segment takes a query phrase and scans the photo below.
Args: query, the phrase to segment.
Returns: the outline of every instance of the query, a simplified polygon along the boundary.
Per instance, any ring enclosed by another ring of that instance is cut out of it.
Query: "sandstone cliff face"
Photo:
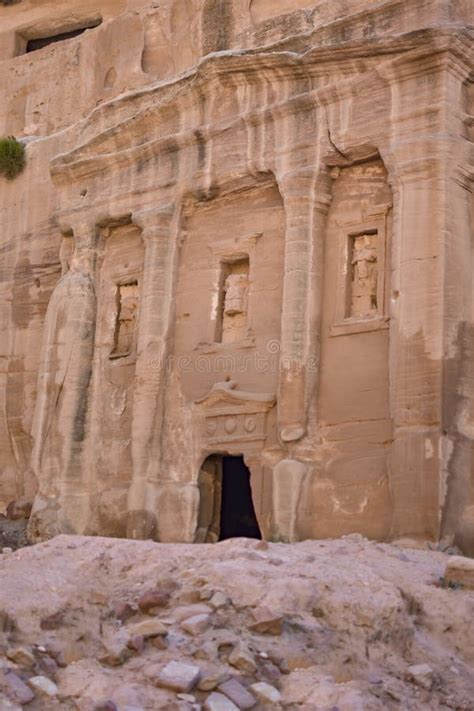
[[[164,541],[214,540],[219,537],[228,458],[240,458],[241,476],[249,472],[254,513],[263,536],[290,540],[358,531],[377,539],[401,535],[456,539],[468,551],[474,551],[472,316],[472,168],[473,162],[472,3],[464,0],[342,0],[330,3],[301,0],[192,0],[48,3],[25,0],[0,6],[0,59],[5,79],[0,90],[0,134],[14,134],[27,142],[27,168],[14,182],[0,181],[1,260],[0,500],[5,504],[22,495],[36,496],[29,532],[33,538],[68,532],[154,537]]]

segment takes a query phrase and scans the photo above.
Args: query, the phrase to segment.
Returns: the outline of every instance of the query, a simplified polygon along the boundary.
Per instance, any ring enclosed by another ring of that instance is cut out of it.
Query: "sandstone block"
[[[140,596],[137,601],[137,605],[142,613],[151,615],[161,608],[165,607],[169,604],[170,598],[170,594],[160,590],[150,590]]]
[[[58,693],[58,689],[55,683],[46,677],[42,676],[36,676],[29,679],[28,683],[33,690],[40,696],[47,698],[52,699],[56,697]]]
[[[209,628],[211,624],[211,616],[207,614],[199,614],[186,619],[181,623],[181,628],[190,634],[194,636],[201,634]]]
[[[219,685],[218,690],[230,699],[237,707],[243,711],[253,708],[256,704],[256,700],[248,690],[236,679],[230,679]]]
[[[239,711],[239,707],[234,704],[229,698],[222,694],[216,692],[212,692],[206,700],[204,704],[204,711]]]
[[[199,667],[184,662],[172,661],[165,666],[158,674],[155,680],[156,684],[175,691],[184,693],[188,693],[194,689],[200,679],[201,673]]]
[[[263,634],[280,635],[282,632],[283,616],[272,613],[273,612],[264,606],[253,611],[253,621],[247,626],[251,630]]]
[[[209,602],[210,606],[215,610],[220,609],[232,603],[229,597],[223,593],[219,591],[214,593]]]
[[[21,705],[29,703],[35,698],[35,694],[33,692],[18,675],[11,671],[0,670],[0,690],[12,701]]]
[[[281,699],[281,695],[278,689],[271,685],[267,683],[263,682],[257,682],[259,683],[252,684],[250,688],[255,695],[258,700],[263,704],[275,704],[279,703]]]
[[[130,625],[127,628],[130,638],[138,636],[143,636],[145,639],[160,636],[166,636],[168,633],[167,629],[163,623],[156,619],[150,619]]]
[[[247,673],[253,673],[258,669],[253,655],[245,644],[238,643],[229,656],[229,664]]]
[[[35,664],[36,660],[32,652],[28,649],[24,647],[9,648],[6,653],[7,658],[20,666],[28,668],[32,668]]]
[[[215,689],[224,681],[228,678],[228,674],[226,672],[219,669],[208,669],[202,673],[202,676],[197,686],[200,691],[211,691]]]
[[[448,560],[444,577],[445,585],[455,584],[468,589],[474,589],[474,560],[472,559],[460,556],[452,556]]]
[[[181,622],[189,618],[198,615],[212,614],[213,610],[209,605],[202,603],[197,603],[197,604],[186,606],[180,606],[176,608],[173,612],[172,617],[176,622]]]
[[[99,660],[102,664],[113,667],[122,665],[131,655],[132,651],[127,642],[120,639],[108,641],[104,644],[105,650],[99,657]]]

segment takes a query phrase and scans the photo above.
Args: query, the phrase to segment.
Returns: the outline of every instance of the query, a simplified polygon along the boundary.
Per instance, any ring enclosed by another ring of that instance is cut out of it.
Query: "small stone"
[[[218,669],[214,670],[209,670],[203,673],[202,677],[199,682],[197,688],[201,691],[211,691],[215,689],[223,682],[228,678],[228,674]]]
[[[130,638],[127,643],[127,647],[134,652],[139,653],[143,652],[145,647],[145,637],[142,635],[137,635]]]
[[[232,651],[229,657],[229,664],[245,672],[252,673],[257,670],[257,666],[254,657],[248,648],[240,642]]]
[[[51,641],[47,643],[47,647],[41,646],[36,647],[37,651],[42,654],[48,654],[60,668],[64,668],[68,665],[63,650],[59,642]]]
[[[184,693],[188,693],[193,690],[199,681],[201,675],[200,668],[196,666],[182,662],[171,661],[158,674],[155,683],[160,686],[166,687],[178,692]]]
[[[139,597],[137,601],[137,605],[142,613],[152,615],[159,609],[168,606],[170,599],[170,594],[159,590],[152,590],[146,592]]]
[[[209,695],[204,704],[204,711],[239,711],[239,709],[229,698],[222,694],[214,692]]]
[[[408,677],[418,685],[425,689],[430,690],[433,688],[434,683],[435,679],[433,669],[427,664],[419,664],[410,666],[407,671]]]
[[[13,553],[13,549],[10,547],[3,547],[1,552],[6,555],[9,554]]]
[[[8,649],[6,653],[7,658],[20,666],[27,668],[32,668],[35,664],[36,661],[34,656],[31,651],[26,648],[22,647]]]
[[[216,610],[228,605],[232,602],[229,597],[220,591],[216,591],[210,600],[209,603],[212,608]]]
[[[42,675],[47,676],[55,680],[58,670],[58,665],[53,658],[47,655],[42,655],[38,661],[37,666],[38,670]]]
[[[195,703],[196,701],[196,697],[190,694],[180,693],[182,694],[177,694],[177,698],[180,700],[185,701],[191,703]]]
[[[29,519],[31,512],[33,503],[31,499],[24,497],[20,497],[20,498],[8,504],[6,511],[7,518],[14,521],[24,519]]]
[[[129,637],[126,637],[122,631],[117,636],[106,640],[103,644],[105,652],[98,658],[101,663],[113,667],[120,666],[131,656],[132,651],[128,646]]]
[[[280,682],[281,677],[282,673],[278,666],[267,660],[263,660],[260,666],[261,675],[265,678],[270,682],[274,684]]]
[[[3,691],[10,700],[21,705],[31,702],[36,697],[32,690],[32,689],[27,686],[20,677],[10,670],[2,670],[0,673],[0,690]]]
[[[160,621],[156,619],[150,619],[127,626],[130,637],[139,636],[143,636],[145,639],[160,636],[166,636],[168,632],[164,624]]]
[[[57,696],[58,689],[55,683],[46,677],[42,676],[36,676],[29,679],[28,683],[32,689],[40,695],[51,699]]]
[[[237,679],[230,679],[219,685],[218,690],[230,699],[242,711],[246,711],[247,709],[251,709],[256,705],[256,701],[252,694],[247,691],[246,687],[241,684]]]
[[[211,616],[208,614],[199,614],[186,619],[181,623],[181,628],[185,631],[194,636],[198,635],[202,633],[208,629],[211,623]]]
[[[250,688],[257,698],[260,703],[265,704],[274,704],[279,703],[281,699],[281,695],[279,690],[267,683],[263,682],[257,682],[259,683],[252,684]]]
[[[124,623],[128,621],[132,617],[135,615],[135,611],[133,607],[128,603],[116,603],[113,608],[113,614],[120,622]]]
[[[248,625],[249,630],[264,634],[281,635],[283,619],[281,615],[273,614],[268,608],[262,607],[254,611],[253,612],[254,621]]]
[[[169,646],[167,637],[161,636],[157,636],[152,638],[151,638],[150,642],[153,647],[160,650],[166,650]]]
[[[444,580],[445,586],[456,585],[469,589],[474,590],[474,559],[454,555],[449,558],[445,571]]]
[[[214,611],[212,609],[209,605],[202,603],[192,605],[177,607],[173,612],[173,620],[180,623],[189,618],[195,616],[203,614],[210,614]]]

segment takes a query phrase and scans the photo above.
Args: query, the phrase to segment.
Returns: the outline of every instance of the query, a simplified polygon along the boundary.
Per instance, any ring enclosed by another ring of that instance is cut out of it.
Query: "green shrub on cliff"
[[[23,169],[25,165],[25,150],[24,146],[11,136],[12,137],[0,138],[0,174],[11,180],[15,178]]]

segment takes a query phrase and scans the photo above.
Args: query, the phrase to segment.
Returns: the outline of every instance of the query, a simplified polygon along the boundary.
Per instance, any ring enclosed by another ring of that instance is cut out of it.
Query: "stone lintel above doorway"
[[[220,447],[238,442],[264,441],[267,435],[266,420],[267,414],[276,402],[276,395],[271,393],[260,393],[237,390],[235,381],[215,383],[211,390],[206,397],[196,402],[203,410],[203,422],[202,435],[205,448],[214,447]]]

